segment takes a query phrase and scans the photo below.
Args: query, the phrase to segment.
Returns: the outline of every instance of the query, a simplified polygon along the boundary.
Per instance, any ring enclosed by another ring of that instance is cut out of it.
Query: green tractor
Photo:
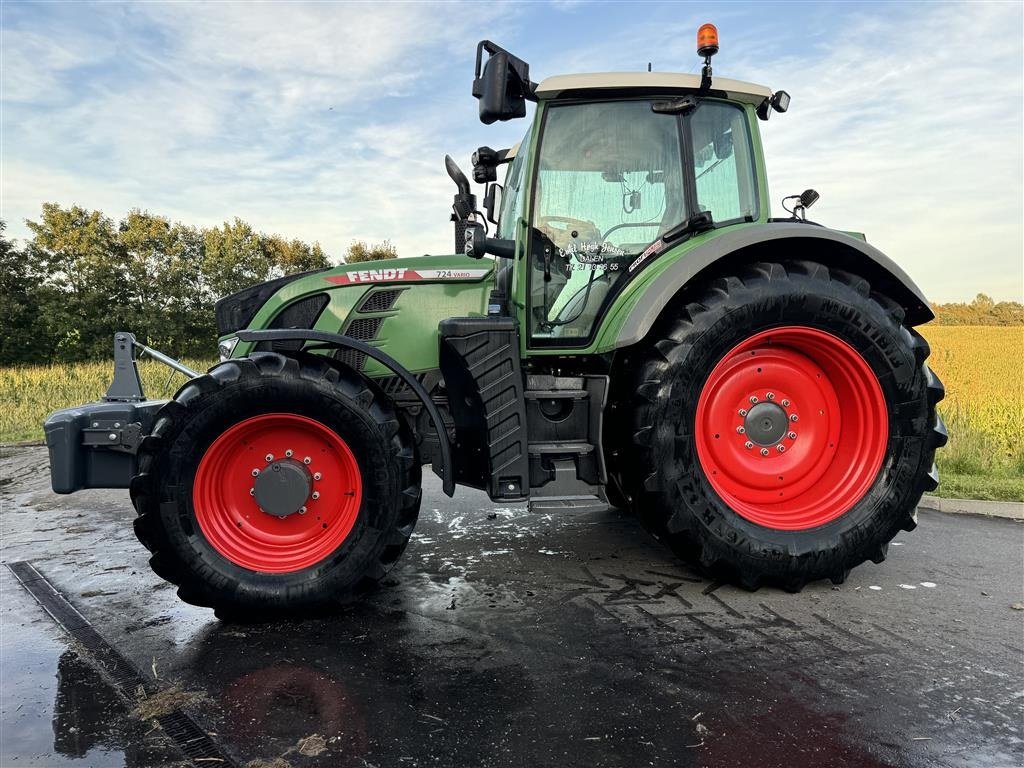
[[[516,147],[474,152],[472,177],[485,188],[479,208],[469,180],[448,157],[447,170],[457,187],[452,208],[457,255],[385,260],[284,277],[226,296],[215,305],[222,362],[202,375],[120,333],[115,336],[115,379],[104,400],[55,413],[46,422],[53,490],[62,494],[89,487],[130,488],[138,537],[152,554],[151,565],[187,602],[228,611],[305,609],[355,598],[387,575],[409,543],[421,503],[421,466],[430,464],[450,497],[458,485],[484,490],[495,503],[528,501],[533,509],[570,513],[616,506],[632,511],[655,535],[704,572],[752,590],[766,583],[795,591],[814,579],[841,581],[864,560],[881,562],[894,535],[914,527],[920,496],[938,485],[933,454],[948,439],[936,406],[945,391],[926,363],[929,345],[913,328],[933,318],[923,294],[899,267],[861,236],[806,221],[814,190],[783,200],[789,216],[772,218],[758,123],[789,108],[788,93],[711,75],[718,33],[706,24],[698,35],[701,75],[648,72],[572,75],[531,82],[527,64],[488,40],[478,44],[473,89],[484,124],[524,117],[527,101],[536,102],[535,118]],[[146,400],[134,364],[140,349],[191,375],[171,401]]]

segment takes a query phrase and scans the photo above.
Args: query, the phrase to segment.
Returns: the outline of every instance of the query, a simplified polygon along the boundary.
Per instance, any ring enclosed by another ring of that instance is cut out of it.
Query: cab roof
[[[661,91],[693,92],[700,89],[701,75],[695,74],[652,72],[611,72],[554,76],[544,79],[537,87],[535,93],[539,100],[551,100],[567,94],[579,95],[606,90],[639,89]],[[728,98],[747,103],[758,104],[773,94],[768,87],[747,82],[718,77],[712,77],[711,91],[725,92]]]

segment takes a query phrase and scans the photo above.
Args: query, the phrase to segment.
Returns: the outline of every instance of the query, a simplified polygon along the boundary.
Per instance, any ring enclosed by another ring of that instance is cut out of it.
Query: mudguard
[[[272,330],[248,330],[240,331],[236,334],[241,341],[250,342],[289,340],[311,341],[342,348],[355,350],[375,360],[399,377],[419,399],[434,425],[439,443],[442,466],[441,475],[443,492],[450,497],[454,496],[455,482],[451,445],[440,413],[427,392],[413,374],[393,358],[375,347],[344,335],[304,329],[274,329]]]
[[[934,317],[921,290],[895,262],[879,250],[864,241],[843,232],[801,222],[780,222],[739,228],[722,234],[688,251],[665,269],[647,288],[642,301],[636,304],[619,329],[614,347],[619,348],[636,344],[645,337],[665,307],[679,291],[710,267],[719,263],[737,263],[780,258],[809,259],[857,273],[871,281],[874,287],[902,305],[909,325],[925,323]]]

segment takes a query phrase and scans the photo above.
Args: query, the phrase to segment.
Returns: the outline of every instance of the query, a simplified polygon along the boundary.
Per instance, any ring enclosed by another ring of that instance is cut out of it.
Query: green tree
[[[296,239],[288,240],[278,235],[264,236],[264,245],[274,266],[272,269],[284,275],[325,268],[331,265],[319,242],[315,242],[311,245]]]
[[[110,356],[111,335],[118,330],[129,330],[151,344],[177,355],[212,355],[215,341],[214,303],[220,297],[256,283],[290,273],[328,267],[331,263],[319,245],[262,234],[238,218],[221,226],[202,230],[133,208],[117,225],[101,212],[46,203],[39,220],[26,222],[34,235],[19,258],[9,243],[3,241],[5,274],[3,314],[6,328],[31,323],[32,338],[36,340],[32,359],[102,359]],[[12,361],[15,336],[0,349],[0,361]],[[24,320],[23,306],[32,307],[30,318]]]
[[[206,285],[214,295],[221,296],[231,293],[243,287],[265,281],[270,277],[272,262],[260,236],[251,226],[236,217],[232,222],[225,222],[222,226],[202,230],[204,245],[202,264]]]
[[[25,363],[36,361],[41,347],[46,348],[48,339],[39,337],[37,322],[39,292],[37,276],[33,274],[28,261],[13,241],[5,237],[6,223],[0,219],[0,327],[4,328],[0,336],[0,364]]]
[[[288,274],[330,267],[330,261],[317,242],[311,246],[298,240],[288,240],[278,235],[269,236],[255,231],[251,226],[236,217],[232,222],[226,222],[220,227],[203,230],[203,272],[207,286],[215,297],[226,295],[244,287]]]
[[[66,209],[54,203],[45,203],[39,222],[25,222],[34,235],[25,248],[26,258],[42,280],[41,290],[47,299],[39,309],[38,325],[54,342],[53,355],[65,360],[77,360],[100,355],[102,350],[109,350],[112,332],[128,326],[132,317],[123,293],[121,256],[117,241],[117,231],[112,221],[98,211],[88,211],[76,205]]]
[[[364,241],[353,240],[344,256],[344,262],[348,264],[387,259],[398,258],[397,250],[388,239],[381,243],[369,245]]]
[[[933,309],[936,315],[936,325],[985,325],[1004,326],[1024,324],[1024,306],[1019,302],[1003,301],[997,302],[984,293],[980,293],[969,303],[934,304]]]
[[[202,269],[203,238],[198,229],[180,224],[172,224],[167,218],[134,209],[119,223],[118,243],[124,267],[124,277],[132,285],[124,297],[131,307],[131,324],[125,327],[146,338],[150,344],[183,354],[210,355],[213,344],[209,329],[213,327],[212,302],[204,285]]]

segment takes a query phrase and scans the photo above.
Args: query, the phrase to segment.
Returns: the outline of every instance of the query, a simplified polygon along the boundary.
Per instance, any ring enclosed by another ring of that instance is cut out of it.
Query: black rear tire
[[[758,263],[688,294],[689,301],[669,308],[652,332],[649,343],[626,363],[639,373],[629,393],[630,424],[631,461],[623,471],[638,518],[682,557],[696,562],[707,574],[752,590],[767,582],[795,592],[811,581],[827,577],[840,584],[852,568],[869,559],[877,563],[885,558],[889,541],[900,531],[914,529],[920,495],[937,487],[938,475],[933,463],[935,450],[946,442],[946,430],[935,408],[945,390],[925,363],[930,347],[918,333],[903,324],[904,313],[896,303],[874,291],[865,279],[812,262]],[[781,530],[758,524],[737,512],[716,490],[697,457],[696,408],[712,369],[739,343],[757,333],[783,326],[800,326],[823,331],[853,347],[877,378],[888,410],[888,433],[882,466],[861,498],[838,518],[803,530]]]
[[[178,586],[178,595],[188,603],[218,609],[218,614],[241,616],[253,611],[286,612],[324,607],[351,600],[375,586],[395,564],[409,541],[419,513],[421,472],[410,431],[396,415],[386,397],[370,381],[317,355],[256,353],[249,358],[231,360],[188,382],[158,414],[152,434],[144,440],[139,453],[139,472],[130,485],[131,499],[138,513],[134,528],[139,539],[151,551],[150,565],[159,576]],[[345,441],[355,457],[361,482],[361,499],[350,533],[329,555],[305,568],[288,572],[262,572],[234,563],[216,548],[200,526],[194,505],[193,484],[203,454],[223,432],[249,418],[282,412],[317,421]]]

